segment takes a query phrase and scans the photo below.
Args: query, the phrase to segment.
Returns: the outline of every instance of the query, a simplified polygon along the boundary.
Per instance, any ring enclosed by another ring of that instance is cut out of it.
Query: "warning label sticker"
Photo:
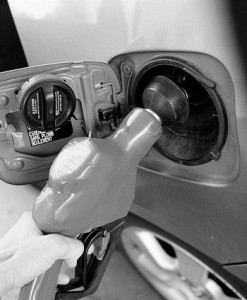
[[[54,136],[54,131],[44,131],[34,130],[29,127],[27,127],[28,131],[28,133],[30,141],[32,147],[35,146],[41,145],[42,144],[47,143],[52,141]]]
[[[73,129],[71,123],[72,122],[67,122],[63,127],[59,128],[54,131],[53,130],[47,131],[36,130],[28,126],[26,126],[30,143],[32,147],[37,146],[54,141],[62,139],[69,137],[73,133]]]
[[[63,110],[63,102],[62,93],[61,95],[60,91],[55,91],[55,115],[58,116],[60,115]]]
[[[31,105],[32,109],[31,111],[32,115],[37,115],[37,119],[40,120],[41,116],[40,115],[40,107],[39,100],[40,102],[39,98],[39,94],[38,92],[34,95],[37,97],[32,98],[31,101]]]

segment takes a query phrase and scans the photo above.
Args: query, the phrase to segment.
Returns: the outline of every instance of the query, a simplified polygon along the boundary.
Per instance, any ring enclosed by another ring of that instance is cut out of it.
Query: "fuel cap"
[[[143,106],[153,111],[161,118],[163,125],[171,125],[177,123],[184,123],[188,119],[189,113],[189,105],[188,100],[184,91],[180,88],[171,80],[163,76],[159,75],[152,79],[145,89],[142,96]]]
[[[33,77],[23,84],[18,94],[18,100],[20,115],[27,125],[34,129],[43,130],[53,130],[60,127],[70,119],[74,112],[76,104],[76,98],[74,93],[70,86],[66,84],[63,80],[49,74],[42,74]]]

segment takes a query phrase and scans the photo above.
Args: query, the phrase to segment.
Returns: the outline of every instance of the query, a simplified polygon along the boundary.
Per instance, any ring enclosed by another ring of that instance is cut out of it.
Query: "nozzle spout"
[[[134,155],[135,153],[138,155],[138,159],[141,160],[145,156],[152,146],[155,143],[162,133],[162,123],[160,117],[154,112],[148,109],[134,108],[123,121],[119,127],[108,139],[114,140],[124,151]]]

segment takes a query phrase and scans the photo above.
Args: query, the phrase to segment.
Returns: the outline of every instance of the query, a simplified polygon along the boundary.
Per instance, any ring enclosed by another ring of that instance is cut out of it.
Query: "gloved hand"
[[[54,264],[56,260],[60,259],[64,260],[69,267],[76,267],[77,259],[82,255],[84,248],[83,244],[78,240],[56,234],[45,235],[40,231],[32,217],[32,212],[25,212],[17,222],[5,235],[0,241],[0,298],[4,295],[10,294],[14,295],[22,287],[46,271]],[[65,284],[69,282],[69,277],[62,273],[58,281],[59,284]]]

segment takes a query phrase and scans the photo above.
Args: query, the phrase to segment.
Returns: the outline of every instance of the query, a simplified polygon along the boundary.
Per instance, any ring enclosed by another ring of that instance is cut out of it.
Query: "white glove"
[[[9,294],[13,295],[17,293],[16,291],[49,269],[54,264],[56,260],[60,259],[64,260],[69,267],[76,267],[77,259],[83,254],[84,246],[80,241],[72,238],[62,236],[58,234],[53,234],[45,235],[40,231],[32,217],[31,212],[25,212],[17,222],[5,235],[0,241],[0,297]],[[69,278],[66,274],[61,274],[58,283],[61,284],[65,284],[69,282]]]

